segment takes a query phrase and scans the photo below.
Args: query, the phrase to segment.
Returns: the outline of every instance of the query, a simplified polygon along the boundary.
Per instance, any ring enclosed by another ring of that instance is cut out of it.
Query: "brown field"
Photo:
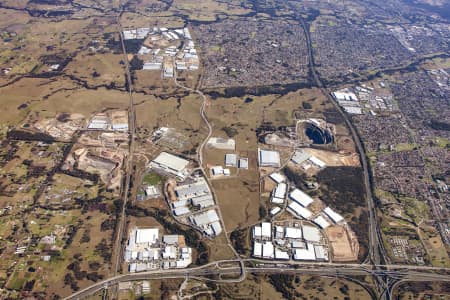
[[[357,260],[359,247],[354,251],[349,235],[347,231],[344,227],[340,226],[331,226],[326,229],[325,230],[331,245],[333,256],[333,261],[353,261]]]
[[[359,158],[356,153],[339,153],[328,151],[316,149],[308,148],[303,149],[308,153],[315,156],[321,160],[326,163],[327,166],[354,166],[356,167],[360,165]]]
[[[217,201],[223,215],[225,226],[227,231],[230,232],[239,227],[244,227],[247,225],[252,224],[258,221],[259,217],[258,208],[259,210],[258,183],[256,173],[253,178],[255,179],[249,178],[244,181],[240,178],[232,178],[221,180],[216,180],[211,183],[216,192],[218,198]]]

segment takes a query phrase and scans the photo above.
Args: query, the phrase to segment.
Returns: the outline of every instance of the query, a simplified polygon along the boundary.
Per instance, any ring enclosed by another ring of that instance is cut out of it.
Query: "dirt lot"
[[[358,250],[359,248],[354,251],[347,231],[344,227],[340,226],[331,226],[326,229],[327,235],[331,245],[333,256],[333,261],[341,262],[346,261],[355,261],[358,256]]]
[[[359,166],[360,164],[358,155],[356,153],[334,152],[316,149],[308,148],[303,149],[308,153],[316,157],[325,162],[327,166]]]

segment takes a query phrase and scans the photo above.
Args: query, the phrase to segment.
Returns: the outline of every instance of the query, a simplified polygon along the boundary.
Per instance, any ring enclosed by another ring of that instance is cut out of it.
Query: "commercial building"
[[[298,248],[294,249],[294,260],[308,260],[306,261],[316,260],[316,257],[313,244],[308,243],[306,248],[300,249],[302,248]]]
[[[237,165],[237,155],[235,154],[226,154],[225,157],[225,166],[230,167],[236,167]]]
[[[334,223],[339,223],[345,220],[344,219],[341,215],[340,215],[332,210],[330,207],[326,207],[323,211]]]
[[[259,166],[262,167],[280,167],[280,157],[279,152],[275,151],[267,150],[263,150],[258,148],[258,156]]]
[[[314,156],[311,156],[309,159],[309,161],[315,165],[317,167],[321,169],[325,168],[326,166],[325,162],[323,162],[323,161],[319,159]]]
[[[238,167],[242,169],[248,169],[248,158],[240,158],[239,160]]]
[[[273,180],[278,184],[279,184],[285,181],[286,179],[286,177],[280,173],[272,173],[268,176]]]
[[[267,259],[271,259],[274,258],[274,246],[271,241],[264,241],[262,245],[262,257]]]
[[[253,246],[253,255],[254,257],[258,257],[258,258],[262,256],[262,248],[263,246],[261,242],[254,241]]]
[[[285,229],[285,238],[294,239],[301,239],[302,237],[302,232],[301,228],[287,227]]]
[[[288,206],[287,210],[296,216],[301,218],[308,219],[312,216],[312,213],[307,209],[303,207],[299,204],[296,202],[291,202]]]
[[[303,237],[306,241],[311,242],[320,242],[322,236],[319,229],[315,227],[307,225],[303,225],[302,228]]]
[[[311,155],[303,150],[300,149],[295,151],[293,157],[290,159],[296,164],[301,164],[306,161],[311,157]]]
[[[272,191],[272,195],[271,202],[276,204],[280,204],[284,203],[287,190],[287,184],[285,183],[279,183],[276,188]]]
[[[277,206],[275,207],[270,210],[270,214],[271,216],[275,216],[277,214],[281,211],[281,208]]]
[[[322,229],[324,229],[330,226],[331,225],[323,216],[319,215],[315,219],[311,220]]]
[[[294,189],[290,194],[290,198],[304,207],[306,207],[315,201],[311,198],[311,197],[302,191],[298,189]]]
[[[150,168],[154,168],[168,173],[182,178],[186,177],[185,170],[189,163],[189,161],[185,159],[179,157],[166,152],[162,152],[149,164]]]

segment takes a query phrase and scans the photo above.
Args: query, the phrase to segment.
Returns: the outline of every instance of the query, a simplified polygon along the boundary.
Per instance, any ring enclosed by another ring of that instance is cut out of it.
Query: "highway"
[[[125,184],[124,182],[122,193],[122,200],[123,200],[119,222],[117,227],[117,231],[113,254],[115,258],[113,266],[113,274],[117,275],[120,265],[122,254],[122,242],[126,228],[126,208],[129,198],[129,189],[132,176],[132,166],[134,159],[136,132],[136,120],[133,95],[133,88],[130,69],[123,34],[123,29],[120,20],[121,13],[119,13],[116,19],[119,31],[119,35],[123,53],[123,59],[124,63],[129,96],[129,131],[130,135],[129,152],[129,156],[127,160]],[[121,4],[121,11],[123,8]]]
[[[365,261],[366,262],[370,261],[373,265],[380,265],[386,262],[387,256],[384,247],[380,230],[378,225],[376,209],[372,193],[370,177],[370,172],[363,144],[355,128],[346,114],[333,98],[328,90],[324,86],[315,68],[313,49],[309,30],[303,19],[300,19],[301,24],[305,33],[308,47],[309,61],[309,68],[316,85],[327,98],[335,107],[344,119],[348,129],[349,129],[358,151],[363,172],[363,178],[365,189],[365,199],[367,203],[367,207],[369,216],[369,253]],[[384,299],[389,299],[389,292],[385,293],[385,291],[389,285],[384,276],[375,276],[375,279],[379,295],[383,295]]]
[[[255,264],[255,260],[247,259],[246,262],[256,265],[252,267],[245,266],[246,272],[257,274],[288,274],[324,276],[344,278],[352,276],[361,276],[388,277],[397,282],[417,281],[444,282],[450,282],[450,268],[423,267],[403,265],[381,265],[359,264],[342,264],[324,263],[320,264],[314,263],[299,263],[295,265],[277,262],[277,264]],[[241,260],[228,260],[230,261],[213,262],[203,266],[183,269],[176,269],[160,270],[120,275],[115,276],[97,283],[75,293],[65,299],[76,300],[83,299],[103,289],[116,286],[120,282],[168,278],[185,278],[186,276],[207,281],[214,281],[222,283],[230,283],[242,281],[242,266],[220,267],[220,263],[232,263],[240,264]],[[213,279],[224,275],[236,275],[236,279]],[[395,285],[389,287],[392,289]]]

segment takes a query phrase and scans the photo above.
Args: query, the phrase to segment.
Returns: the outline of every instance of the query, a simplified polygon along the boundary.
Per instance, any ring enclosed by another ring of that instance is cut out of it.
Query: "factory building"
[[[267,150],[263,150],[258,148],[258,158],[259,166],[262,167],[280,167],[280,157],[279,152],[275,151]]]
[[[330,207],[326,207],[323,211],[334,223],[339,223],[345,220],[344,219],[341,215],[340,215],[332,210]]]
[[[311,197],[302,191],[298,189],[294,189],[290,194],[289,197],[296,202],[304,207],[306,207],[315,201],[311,198]]]
[[[161,152],[154,160],[150,162],[149,167],[157,169],[179,177],[184,178],[186,177],[185,170],[189,163],[189,161],[174,155],[170,154],[166,152]]]

